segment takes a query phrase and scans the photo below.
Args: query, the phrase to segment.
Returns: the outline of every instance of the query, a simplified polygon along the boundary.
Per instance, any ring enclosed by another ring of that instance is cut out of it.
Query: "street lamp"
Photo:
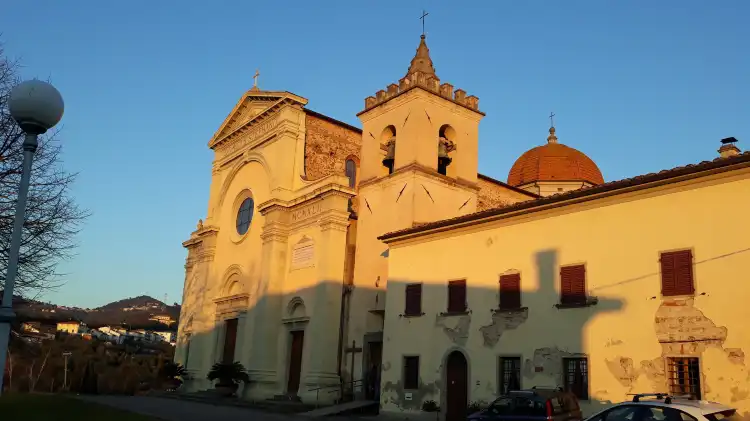
[[[12,307],[13,290],[18,269],[18,265],[22,230],[25,217],[26,204],[32,166],[33,156],[38,146],[38,137],[54,126],[61,120],[64,109],[64,104],[61,95],[51,84],[38,80],[30,80],[21,83],[14,87],[9,95],[8,106],[10,114],[25,134],[23,145],[23,165],[17,201],[2,302],[0,306],[0,367],[4,375],[11,324],[15,317]],[[3,375],[0,375],[0,396],[3,388]]]

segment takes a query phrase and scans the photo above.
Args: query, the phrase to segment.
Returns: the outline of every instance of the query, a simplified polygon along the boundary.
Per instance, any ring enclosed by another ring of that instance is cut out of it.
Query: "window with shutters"
[[[403,363],[404,364],[403,369],[403,384],[404,389],[409,390],[415,390],[419,389],[419,356],[404,356]]]
[[[406,286],[405,295],[405,305],[404,316],[422,316],[422,284],[411,284]]]
[[[561,285],[561,304],[566,305],[584,305],[587,303],[586,288],[586,274],[585,265],[573,265],[569,266],[561,267],[560,273]]]
[[[584,400],[588,400],[588,362],[586,357],[581,357],[577,358],[563,358],[563,371],[564,390],[571,392],[579,399]]]
[[[448,294],[447,313],[456,313],[465,312],[467,308],[466,295],[466,280],[455,280],[453,281],[449,281],[448,286]]]
[[[499,304],[498,308],[501,310],[515,310],[521,308],[521,297],[520,278],[520,274],[508,274],[500,276],[499,285]]]
[[[693,295],[695,291],[694,287],[693,270],[693,256],[691,250],[683,250],[681,251],[665,252],[660,255],[661,274],[661,288],[663,296]]]

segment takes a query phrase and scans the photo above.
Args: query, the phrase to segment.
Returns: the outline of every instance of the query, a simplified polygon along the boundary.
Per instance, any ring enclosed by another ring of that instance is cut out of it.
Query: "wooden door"
[[[237,333],[238,319],[230,319],[225,321],[225,336],[224,341],[222,362],[229,364],[235,362],[234,357],[236,342]]]
[[[304,342],[304,331],[293,331],[291,334],[291,346],[289,358],[287,393],[291,395],[296,395],[299,389],[300,381],[303,348]]]
[[[466,421],[468,402],[468,373],[467,362],[463,354],[458,351],[454,351],[448,356],[448,360],[446,366],[446,421]]]

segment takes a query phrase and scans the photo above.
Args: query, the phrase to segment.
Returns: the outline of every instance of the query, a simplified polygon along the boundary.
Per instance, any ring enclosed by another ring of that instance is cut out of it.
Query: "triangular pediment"
[[[252,89],[244,94],[216,132],[209,143],[209,147],[213,147],[240,129],[250,124],[255,120],[271,113],[282,105],[290,103],[296,103],[303,106],[307,104],[306,99],[287,92],[263,91]]]

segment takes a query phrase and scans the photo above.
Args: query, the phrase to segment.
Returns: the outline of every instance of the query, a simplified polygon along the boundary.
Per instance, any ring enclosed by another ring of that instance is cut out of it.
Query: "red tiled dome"
[[[573,148],[557,143],[554,128],[551,128],[547,144],[533,148],[519,157],[510,170],[508,177],[508,184],[516,187],[528,183],[540,181],[584,181],[594,184],[603,184],[604,182],[601,172],[595,163],[583,153]]]

